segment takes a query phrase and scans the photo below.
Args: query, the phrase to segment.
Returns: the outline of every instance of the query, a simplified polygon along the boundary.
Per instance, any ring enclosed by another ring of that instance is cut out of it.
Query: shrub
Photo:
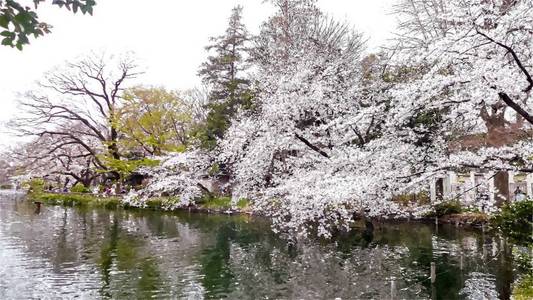
[[[23,183],[23,188],[27,189],[29,194],[36,195],[42,194],[44,190],[45,181],[41,178],[35,178]]]
[[[208,173],[209,176],[213,176],[217,175],[220,171],[220,165],[217,163],[214,164],[209,168]]]
[[[521,278],[518,282],[514,285],[512,295],[512,299],[518,300],[522,300],[533,299],[533,274],[530,273]]]
[[[12,189],[12,185],[8,184],[3,184],[1,185],[0,186],[0,190],[7,190]]]
[[[205,208],[212,209],[227,209],[231,208],[231,198],[229,197],[204,197],[204,198],[200,200],[200,204]]]
[[[397,203],[401,204],[403,206],[407,206],[411,204],[423,205],[428,204],[432,201],[431,200],[427,192],[418,192],[420,193],[403,194],[395,196],[394,196],[392,200]]]
[[[70,192],[75,193],[89,193],[91,192],[89,188],[84,186],[84,185],[80,183],[76,183],[75,185],[71,187]]]
[[[528,247],[523,247],[517,246],[513,247],[512,251],[513,261],[516,266],[516,269],[520,272],[533,274],[533,263],[531,253],[531,245]]]
[[[426,215],[428,217],[436,217],[434,216],[441,217],[447,215],[461,213],[463,210],[459,201],[453,200],[449,201],[447,201],[439,203],[434,206],[434,211]]]
[[[241,209],[243,209],[249,207],[250,203],[251,202],[247,199],[243,198],[241,198],[236,204],[237,207]]]
[[[45,203],[51,205],[73,206],[84,207],[102,207],[110,209],[114,209],[121,205],[120,199],[115,197],[108,197],[104,198],[100,197],[96,197],[91,195],[69,194],[63,194],[43,193],[39,195],[33,197],[37,200],[43,201]]]
[[[507,236],[511,238],[515,243],[525,245],[533,245],[533,238],[532,234],[533,230],[533,200],[527,200],[505,204],[501,210],[493,219],[493,224]]]
[[[159,197],[149,198],[145,203],[145,208],[151,209],[154,210],[164,210],[173,209],[175,205],[179,205],[180,201],[181,200],[177,197],[172,197],[168,196],[166,197]]]
[[[199,203],[205,208],[212,209],[231,209],[232,207],[232,201],[231,197],[203,197],[205,198],[201,199]],[[235,203],[235,206],[240,209],[243,209],[248,207],[250,203],[251,202],[247,199],[242,198],[244,199],[241,199]]]

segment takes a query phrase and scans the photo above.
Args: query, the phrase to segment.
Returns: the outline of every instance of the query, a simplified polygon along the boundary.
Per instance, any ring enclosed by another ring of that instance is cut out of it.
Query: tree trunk
[[[117,160],[121,158],[120,157],[117,144],[118,137],[118,133],[116,129],[113,126],[110,131],[111,131],[110,143],[108,148],[112,157]]]
[[[436,199],[439,200],[443,200],[444,190],[444,182],[443,178],[438,178],[435,183],[436,187]]]
[[[494,185],[496,189],[494,196],[495,202],[496,200],[496,205],[497,207],[501,207],[504,203],[509,201],[510,197],[509,196],[509,175],[507,171],[500,171],[498,172],[497,172],[494,178]]]
[[[505,106],[501,105],[494,105],[490,108],[492,109],[490,115],[486,109],[482,110],[481,116],[484,121],[487,128],[487,132],[486,141],[487,145],[496,148],[502,147],[513,141],[508,139],[511,136],[506,129],[505,110]],[[494,186],[496,189],[494,196],[496,206],[501,207],[503,203],[509,201],[509,176],[507,171],[498,171],[494,178]]]

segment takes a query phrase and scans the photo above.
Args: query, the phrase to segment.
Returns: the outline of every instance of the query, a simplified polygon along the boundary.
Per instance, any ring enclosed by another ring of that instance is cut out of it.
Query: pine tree
[[[211,103],[208,105],[209,113],[204,127],[198,131],[196,135],[204,147],[211,148],[215,146],[217,138],[221,138],[229,125],[232,118],[241,106],[244,108],[250,107],[252,96],[250,89],[250,81],[245,77],[245,73],[248,67],[246,62],[246,58],[248,50],[247,45],[250,40],[248,31],[242,21],[242,6],[236,6],[232,11],[228,26],[224,35],[210,38],[212,44],[206,47],[206,50],[213,53],[200,67],[199,74],[202,78],[203,82],[209,86],[211,90],[209,97]]]

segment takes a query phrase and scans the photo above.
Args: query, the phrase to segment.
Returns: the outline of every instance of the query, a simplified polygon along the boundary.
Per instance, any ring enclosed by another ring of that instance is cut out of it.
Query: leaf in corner
[[[0,15],[0,26],[7,29],[9,24],[9,18],[5,15]]]
[[[12,46],[12,44],[13,40],[11,38],[7,37],[3,39],[1,43],[1,45]]]

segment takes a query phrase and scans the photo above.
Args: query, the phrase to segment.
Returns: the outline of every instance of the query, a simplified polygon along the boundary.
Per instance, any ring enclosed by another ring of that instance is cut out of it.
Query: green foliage
[[[250,204],[250,201],[248,199],[242,198],[243,199],[239,199],[239,200],[236,204],[236,206],[240,209],[248,208]]]
[[[41,193],[39,194],[32,194],[32,199],[41,201],[47,204],[52,205],[91,207],[101,207],[113,209],[123,205],[119,197],[102,197],[89,194],[67,194],[45,193]],[[232,202],[230,197],[209,197],[207,196],[198,200],[199,208],[213,210],[227,210],[232,208]],[[181,201],[178,197],[156,197],[146,200],[144,208],[157,211],[162,210],[167,210],[173,207]],[[237,202],[236,207],[243,209],[248,207],[250,202],[246,199],[241,199]],[[127,204],[125,208],[130,208]]]
[[[0,190],[8,190],[12,188],[12,185],[8,184],[3,184],[1,185],[0,186]]]
[[[154,210],[166,210],[174,205],[179,203],[180,201],[181,200],[177,197],[154,197],[156,198],[151,198],[146,201],[146,208]]]
[[[45,181],[41,178],[35,178],[28,181],[22,183],[22,187],[27,190],[30,195],[39,195],[43,193],[44,189]]]
[[[533,244],[533,200],[529,200],[525,201],[519,201],[504,205],[501,210],[492,220],[494,225],[506,235],[512,239],[515,243],[529,246]]]
[[[159,165],[160,161],[152,159],[146,158],[135,160],[128,160],[116,159],[106,156],[101,158],[108,167],[108,170],[104,170],[101,172],[115,172],[119,175],[122,180],[133,173],[136,170],[141,167],[154,167]]]
[[[208,173],[209,176],[214,176],[220,172],[220,165],[217,163],[214,164],[209,168]]]
[[[231,197],[212,197],[206,196],[198,201],[198,202],[202,208],[217,210],[226,210],[232,208],[232,201]],[[242,198],[238,201],[235,206],[240,209],[243,209],[248,207],[251,202],[247,199]]]
[[[80,183],[76,183],[73,187],[71,187],[70,191],[73,193],[89,193],[91,192],[89,188],[84,186],[84,185]]]
[[[461,213],[463,210],[461,204],[458,202],[460,201],[452,200],[451,201],[447,201],[439,203],[434,206],[434,212],[431,213],[425,216],[430,217],[436,217],[434,216],[441,217],[447,215],[456,214]]]
[[[529,245],[529,247],[524,247],[514,246],[512,252],[513,257],[513,261],[517,268],[520,272],[528,273],[532,273],[533,271],[533,261],[531,256],[531,252],[533,245]]]
[[[419,126],[422,125],[427,127],[431,127],[436,124],[438,124],[442,121],[442,117],[439,111],[437,110],[433,110],[429,111],[425,111],[418,114],[414,117],[413,121],[413,125]]]
[[[481,214],[482,212],[478,207],[470,206],[466,207],[462,207],[462,212],[466,213],[470,213]]]
[[[0,27],[5,28],[0,33],[2,39],[1,44],[6,46],[15,47],[21,51],[24,44],[29,44],[29,37],[33,36],[36,38],[45,34],[50,33],[51,25],[39,21],[39,17],[35,11],[41,2],[45,2],[45,0],[33,0],[34,8],[27,7],[14,0],[0,0]],[[93,0],[53,0],[51,3],[60,7],[64,7],[68,10],[74,13],[80,11],[84,14],[88,13],[92,16],[93,8],[97,3]]]
[[[183,153],[187,151],[187,146],[185,145],[179,145],[175,146],[170,146],[166,149],[168,149],[168,151],[173,152]]]
[[[451,201],[443,202],[436,205],[435,207],[436,215],[439,216],[454,214],[460,213],[462,212],[462,208],[459,202],[460,201],[455,201]]]
[[[229,197],[214,197],[206,196],[198,201],[201,207],[209,209],[230,209],[231,207],[231,198]]]
[[[431,142],[433,137],[433,133],[437,131],[438,127],[442,125],[442,113],[436,109],[431,109],[433,110],[419,112],[416,116],[412,117],[407,125],[408,127],[413,128],[415,133],[417,133],[418,137],[416,143],[418,146],[422,145],[427,144]]]
[[[33,195],[33,200],[39,200],[47,204],[52,205],[72,206],[95,207],[102,207],[110,209],[114,209],[121,205],[121,201],[120,198],[114,197],[99,197],[87,194],[61,194],[47,193],[43,193],[39,195]]]
[[[208,105],[208,114],[205,122],[193,130],[192,135],[195,139],[199,141],[201,146],[205,149],[214,149],[217,143],[217,140],[223,138],[226,131],[230,126],[232,117],[235,115],[239,108],[250,109],[253,107],[253,96],[250,90],[245,90],[243,91],[235,92],[232,97],[227,98],[222,102],[213,102]]]
[[[250,39],[247,30],[242,22],[242,7],[236,6],[232,11],[227,30],[225,34],[220,36],[211,38],[212,44],[205,49],[215,52],[200,67],[199,74],[202,78],[204,82],[212,87],[209,97],[212,102],[208,106],[208,114],[207,119],[203,125],[199,127],[193,132],[193,136],[198,140],[203,148],[209,149],[213,149],[216,145],[218,139],[222,138],[227,129],[231,123],[231,119],[240,108],[249,109],[252,105],[253,94],[250,89],[250,82],[241,73],[247,69],[246,56],[248,51],[247,44]]]
[[[186,147],[189,132],[192,122],[192,114],[189,108],[180,98],[178,93],[161,88],[135,87],[125,91],[123,95],[124,104],[121,108],[116,117],[117,126],[123,135],[121,142],[121,147],[129,151],[140,152],[147,152],[151,155],[160,155],[164,151],[183,151]]]
[[[512,295],[512,299],[517,300],[528,300],[533,299],[533,273],[529,273],[522,277],[513,287]]]

